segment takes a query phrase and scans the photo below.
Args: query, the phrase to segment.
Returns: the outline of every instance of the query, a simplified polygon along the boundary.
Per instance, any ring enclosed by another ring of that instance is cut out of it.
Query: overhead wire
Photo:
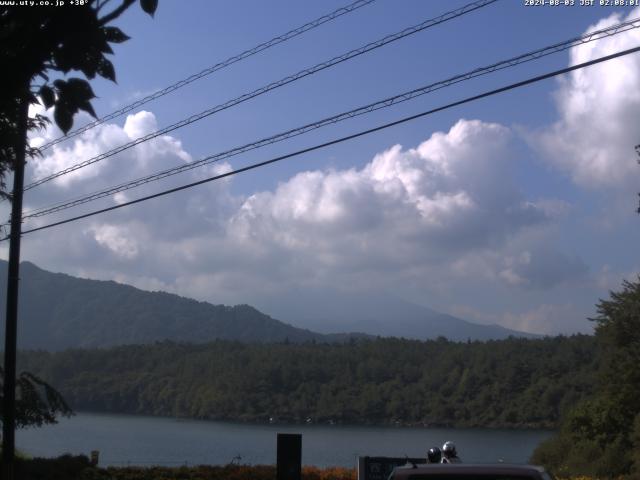
[[[355,133],[280,156],[261,162],[252,164],[232,171],[217,175],[184,185],[109,207],[92,211],[87,213],[23,231],[23,234],[31,233],[73,222],[118,209],[184,190],[271,164],[357,138],[458,106],[538,82],[607,61],[640,51],[639,46],[568,67],[533,77],[457,101],[426,111]],[[0,239],[0,241],[8,240],[8,236]]]
[[[376,1],[377,0],[356,0],[356,1],[289,31],[215,64],[144,97],[70,132],[39,147],[39,151],[44,151],[52,146],[72,138],[108,121],[134,110],[152,101],[169,94],[200,79],[268,49],[298,36],[344,15],[355,11]]]
[[[69,200],[25,212],[23,219],[40,217],[58,212],[143,185],[231,157],[303,134],[316,129],[398,104],[449,86],[484,75],[522,64],[587,43],[622,33],[640,27],[640,17],[580,36],[485,66],[406,92],[390,97],[299,127],[267,137],[251,143],[205,157],[199,160],[167,169]]]
[[[209,116],[286,85],[376,49],[393,42],[487,6],[499,0],[477,0],[461,7],[415,25],[393,34],[388,35],[380,39],[326,61],[305,69],[223,103],[210,108],[173,124],[86,160],[66,168],[30,183],[24,187],[25,191],[29,190],[49,181],[105,159],[122,152],[137,145],[191,124]]]

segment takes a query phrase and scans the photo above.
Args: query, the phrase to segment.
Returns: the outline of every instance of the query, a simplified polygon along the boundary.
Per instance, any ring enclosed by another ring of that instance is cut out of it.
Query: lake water
[[[240,464],[276,464],[276,433],[302,433],[302,455],[303,465],[355,467],[357,455],[423,457],[430,446],[440,446],[447,440],[455,441],[462,461],[484,463],[502,460],[509,463],[525,463],[538,443],[552,435],[550,431],[530,430],[451,429],[314,425],[260,425],[124,415],[80,413],[69,419],[62,419],[59,424],[36,429],[18,430],[16,436],[17,449],[31,455],[49,457],[67,453],[88,455],[91,450],[100,450],[100,466],[145,465],[170,465],[228,464],[236,455],[241,457]]]

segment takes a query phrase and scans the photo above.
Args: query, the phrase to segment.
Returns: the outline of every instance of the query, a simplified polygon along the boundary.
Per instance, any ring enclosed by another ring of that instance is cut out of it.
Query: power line
[[[468,72],[406,92],[345,112],[241,146],[203,158],[194,162],[177,166],[76,198],[26,212],[22,219],[40,217],[54,213],[102,198],[209,164],[300,135],[316,129],[398,104],[449,86],[480,76],[515,66],[566,50],[573,47],[640,27],[640,18],[637,18],[555,44],[483,67],[477,68]]]
[[[136,101],[98,119],[84,126],[70,132],[47,143],[40,147],[41,151],[85,132],[105,122],[118,117],[152,101],[175,91],[200,79],[268,49],[318,27],[324,24],[372,3],[377,0],[357,0],[349,5],[339,8],[330,13],[280,35],[218,63]]]
[[[446,105],[365,130],[291,153],[260,162],[225,173],[170,189],[117,205],[101,209],[42,226],[22,231],[23,234],[30,233],[65,224],[139,203],[231,176],[327,147],[360,137],[398,125],[448,109],[531,84],[547,79],[640,51],[639,46],[579,64],[534,77],[457,101]],[[0,242],[9,238],[5,236]]]
[[[499,0],[478,0],[464,6],[418,24],[370,43],[324,62],[315,65],[250,92],[191,116],[162,129],[156,131],[77,164],[71,166],[24,186],[25,191],[66,174],[110,157],[137,145],[185,126],[224,110],[308,76],[361,55],[390,43],[461,16],[494,3]]]

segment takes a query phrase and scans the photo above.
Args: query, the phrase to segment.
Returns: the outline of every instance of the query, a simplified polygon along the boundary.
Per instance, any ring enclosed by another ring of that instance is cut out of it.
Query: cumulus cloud
[[[637,126],[640,122],[640,57],[635,53],[597,65],[572,72],[561,80],[555,97],[560,120],[535,137],[535,143],[554,164],[571,175],[575,182],[583,186],[595,188],[615,188],[626,187],[637,188],[640,173],[633,147],[640,142]],[[633,29],[626,32],[572,48],[570,52],[570,66],[637,46],[640,41],[640,31]],[[639,17],[640,8],[636,8],[625,18],[619,13],[613,14],[587,29],[587,33],[613,25],[622,21]]]
[[[459,279],[470,278],[482,279],[496,283],[525,290],[548,290],[563,285],[571,284],[575,286],[588,279],[589,275],[589,267],[580,257],[562,252],[554,248],[544,245],[544,241],[532,240],[525,236],[510,241],[499,250],[487,250],[476,252],[468,252],[460,256],[452,263],[451,274]]]
[[[461,119],[448,130],[429,134],[419,146],[391,146],[360,168],[336,168],[301,172],[282,181],[275,189],[232,195],[228,179],[66,226],[24,237],[23,257],[48,268],[92,278],[115,279],[149,289],[162,289],[213,302],[244,303],[259,295],[285,295],[293,287],[392,290],[399,284],[404,293],[411,290],[416,300],[439,298],[441,304],[455,305],[456,295],[466,296],[470,304],[452,312],[471,319],[534,332],[551,333],[583,329],[585,312],[575,305],[593,305],[598,289],[617,288],[622,274],[606,266],[594,275],[579,256],[561,249],[579,235],[565,219],[575,208],[558,198],[529,198],[516,183],[512,168],[522,151],[514,146],[511,129],[500,124]],[[555,98],[559,117],[554,124],[528,136],[529,144],[582,187],[636,190],[640,174],[633,147],[640,142],[640,57],[632,55],[572,73],[560,80]],[[178,139],[167,134],[26,193],[25,210],[85,194],[133,178],[193,160]],[[122,125],[106,124],[46,151],[44,157],[30,160],[26,182],[33,181],[156,130],[159,123],[150,111],[128,116]],[[635,29],[570,50],[571,65],[638,45],[640,33]],[[230,170],[229,164],[217,164],[185,174],[173,184],[159,184],[114,195],[100,205],[117,205],[167,186]],[[55,127],[30,138],[36,147],[61,135]],[[587,29],[592,32],[626,19],[615,13]],[[27,228],[48,223],[49,218],[28,221]],[[92,120],[83,112],[75,118],[78,125]],[[587,285],[588,293],[579,294],[580,285]],[[335,163],[350,165],[348,157]],[[627,18],[640,15],[637,8]]]
[[[580,332],[590,334],[593,330],[593,325],[588,319],[594,312],[582,309],[571,303],[551,304],[545,303],[533,308],[522,311],[509,311],[499,314],[482,312],[472,307],[461,305],[453,306],[451,310],[453,314],[484,324],[499,324],[508,328],[520,331],[539,334],[554,335]]]
[[[570,303],[565,304],[543,304],[534,309],[523,312],[517,313],[508,312],[502,315],[501,324],[509,328],[534,333],[540,333],[551,334],[579,332],[590,333],[593,331],[593,326],[588,319],[588,313],[578,308]]]
[[[446,253],[450,255],[471,249],[500,246],[508,236],[523,228],[544,222],[549,218],[544,208],[526,200],[513,184],[507,173],[512,154],[509,129],[496,124],[461,120],[446,133],[436,133],[416,148],[405,150],[397,145],[378,155],[361,170],[304,172],[283,183],[273,192],[263,192],[250,196],[230,221],[231,232],[239,241],[257,248],[266,241],[314,257],[320,262],[348,265],[360,258],[368,262],[402,265],[411,265]]]
[[[640,268],[637,267],[625,272],[621,272],[614,270],[610,265],[604,264],[595,275],[595,283],[604,292],[616,291],[620,290],[622,285],[625,280],[634,282],[640,280]]]
[[[504,268],[500,270],[499,276],[509,284],[521,286],[528,288],[549,288],[567,282],[586,278],[588,271],[587,265],[577,256],[570,256],[548,248],[540,248],[533,252],[526,250],[515,257],[507,256],[503,258]]]
[[[75,224],[28,237],[24,247],[25,257],[46,267],[95,278],[116,279],[145,288],[161,288],[212,302],[244,303],[259,295],[284,294],[294,286],[385,289],[397,284],[411,284],[415,290],[445,288],[465,271],[479,283],[490,280],[506,285],[551,287],[566,280],[554,267],[566,258],[527,246],[526,256],[513,244],[517,238],[564,215],[567,205],[552,199],[532,201],[515,184],[511,170],[517,154],[509,127],[475,120],[460,120],[446,132],[436,132],[415,148],[389,147],[361,168],[303,171],[280,183],[274,190],[256,192],[247,196],[231,195],[228,180],[203,186],[88,220],[81,226]],[[31,200],[72,192],[74,196],[132,177],[189,161],[191,157],[174,137],[164,136],[99,164],[74,177],[53,184]],[[34,161],[32,173],[34,179],[78,160],[86,151],[101,152],[156,129],[156,118],[148,111],[129,116],[123,126],[103,125]],[[115,195],[110,201],[115,205],[140,194],[135,190]],[[211,165],[207,174],[229,171],[229,164]],[[204,175],[199,170],[189,175]]]
[[[165,135],[143,143],[111,157],[52,180],[48,186],[49,194],[57,192],[78,194],[90,191],[122,177],[131,178],[141,175],[149,171],[192,161],[191,156],[183,149],[180,141],[173,137]],[[43,156],[31,159],[27,182],[37,180],[102,154],[157,130],[157,122],[153,112],[141,111],[127,117],[123,127],[113,124],[105,124],[87,131],[70,141],[57,144],[45,151]],[[30,136],[31,145],[40,146],[61,135],[60,131],[55,125],[42,132],[38,132]],[[32,114],[38,113],[50,116],[51,111],[44,111],[43,106],[31,106]],[[86,114],[82,113],[77,116],[77,123],[81,125],[91,118]]]
[[[97,226],[93,226],[89,230],[99,245],[106,248],[114,253],[119,257],[127,259],[134,259],[139,253],[138,243],[134,235],[123,226],[105,224]]]

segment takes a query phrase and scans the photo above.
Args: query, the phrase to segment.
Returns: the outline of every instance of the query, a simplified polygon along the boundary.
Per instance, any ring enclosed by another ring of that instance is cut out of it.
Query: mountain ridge
[[[109,280],[93,280],[77,278],[67,274],[48,272],[29,262],[23,262],[21,266],[20,315],[18,342],[20,348],[35,348],[55,351],[70,348],[101,348],[127,344],[145,344],[168,339],[180,342],[199,343],[216,339],[250,342],[267,342],[344,341],[352,336],[348,334],[324,335],[291,326],[270,317],[248,305],[225,306],[208,303],[165,292],[150,292]],[[0,288],[6,288],[6,262],[0,262]],[[0,307],[4,319],[5,297],[0,296]]]
[[[347,295],[336,290],[321,290],[289,293],[287,302],[280,298],[274,298],[258,303],[259,309],[287,323],[297,326],[303,325],[307,328],[323,333],[342,328],[352,331],[362,331],[372,335],[387,337],[391,336],[423,340],[433,339],[442,336],[454,341],[503,339],[513,336],[529,338],[539,338],[543,336],[509,329],[498,325],[476,324],[442,312],[398,298],[384,292],[366,293],[351,293]]]
[[[147,344],[165,340],[190,343],[202,343],[218,339],[252,343],[293,342],[343,342],[355,338],[370,338],[369,332],[361,333],[356,328],[345,333],[319,333],[310,329],[297,327],[266,314],[247,304],[230,306],[200,301],[165,292],[150,292],[112,281],[84,279],[61,273],[52,273],[26,261],[21,264],[21,277],[18,337],[19,348],[55,351],[70,348],[106,348],[118,345],[135,344]],[[483,335],[447,336],[452,340],[504,338],[510,335],[503,332],[497,337],[488,336],[482,325],[476,325]],[[0,261],[0,289],[6,290],[7,261]],[[418,338],[405,328],[397,331],[393,336]],[[0,295],[0,314],[4,320],[5,296]],[[469,325],[475,325],[452,317],[450,318]],[[519,332],[504,330],[517,337]],[[3,328],[0,337],[5,337]]]

